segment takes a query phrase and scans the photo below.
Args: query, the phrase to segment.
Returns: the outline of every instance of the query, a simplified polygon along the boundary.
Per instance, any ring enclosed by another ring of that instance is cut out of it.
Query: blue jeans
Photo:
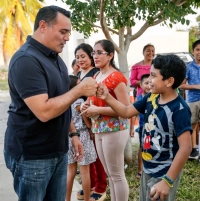
[[[66,187],[67,167],[68,157],[67,153],[60,157],[53,158],[49,159],[33,160],[24,160],[22,155],[18,161],[13,158],[4,150],[4,155],[7,168],[11,171],[14,179],[14,189],[17,195],[19,201],[65,201],[66,193]]]

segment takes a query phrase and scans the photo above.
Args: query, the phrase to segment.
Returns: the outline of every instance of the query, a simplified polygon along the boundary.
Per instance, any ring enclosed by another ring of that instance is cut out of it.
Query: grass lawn
[[[197,161],[192,160],[192,161],[188,160],[184,168],[184,169],[179,187],[177,192],[176,201],[200,201],[200,163]],[[125,171],[126,177],[128,181],[130,194],[129,197],[129,201],[138,201],[139,199],[139,194],[140,182],[139,180],[135,178],[135,176],[137,172],[137,154],[138,146],[139,145],[135,144],[133,145],[133,149],[134,155],[133,164],[128,166],[128,167]],[[110,201],[110,199],[109,186],[107,189],[107,196],[106,201]],[[80,181],[80,176],[77,176],[76,179]]]
[[[8,74],[7,70],[3,69],[0,69],[0,90],[9,90],[8,82],[7,77],[7,72]]]
[[[8,81],[6,80],[0,80],[0,90],[9,90]]]

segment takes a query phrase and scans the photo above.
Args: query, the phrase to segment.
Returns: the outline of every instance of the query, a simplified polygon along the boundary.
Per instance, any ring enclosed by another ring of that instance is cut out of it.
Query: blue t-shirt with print
[[[174,158],[179,148],[178,142],[178,138],[183,132],[188,131],[192,132],[191,123],[191,113],[189,108],[185,101],[179,96],[175,99],[165,104],[160,104],[158,103],[160,95],[148,93],[142,100],[135,102],[134,106],[139,112],[144,114],[144,126],[142,136],[142,156],[144,165],[143,169],[145,173],[153,177],[161,177],[166,174],[171,165]]]
[[[186,78],[189,85],[195,85],[200,84],[200,66],[198,65],[193,61],[187,65]],[[196,89],[190,89],[192,90],[188,90],[187,100],[189,103],[193,102],[200,101],[200,90]]]

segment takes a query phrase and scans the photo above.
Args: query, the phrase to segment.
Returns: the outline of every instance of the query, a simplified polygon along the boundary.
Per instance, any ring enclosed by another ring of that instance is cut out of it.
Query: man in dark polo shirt
[[[14,182],[14,189],[18,196],[20,201],[64,201],[66,193],[67,157],[69,131],[74,132],[73,124],[70,125],[71,119],[71,114],[70,105],[78,98],[82,96],[91,96],[96,94],[97,85],[95,80],[91,78],[87,78],[74,88],[69,91],[70,84],[67,67],[58,54],[62,51],[65,44],[69,39],[69,35],[71,30],[70,13],[64,9],[56,6],[49,6],[40,9],[36,17],[34,28],[34,34],[27,37],[26,43],[15,53],[10,62],[9,69],[9,80],[10,94],[12,102],[9,108],[9,114],[5,139],[4,151],[6,164],[13,174]],[[76,159],[81,160],[83,153],[83,148],[76,133],[74,133],[72,139],[76,152]]]

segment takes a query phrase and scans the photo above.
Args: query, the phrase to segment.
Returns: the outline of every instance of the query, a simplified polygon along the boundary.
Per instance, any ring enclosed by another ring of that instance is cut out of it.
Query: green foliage
[[[183,24],[189,24],[189,20],[185,20],[185,16],[189,14],[195,14],[192,8],[192,6],[196,7],[199,2],[193,0],[187,1],[147,0],[140,0],[142,1],[134,0],[107,0],[103,1],[97,0],[80,1],[74,0],[65,0],[64,2],[69,5],[72,12],[72,20],[73,28],[77,31],[84,33],[85,37],[89,37],[92,32],[96,32],[99,30],[97,28],[103,26],[98,24],[102,16],[105,21],[107,26],[117,32],[120,28],[125,27],[132,27],[136,25],[137,20],[142,20],[146,22],[151,26],[157,23],[159,20],[162,21],[163,25],[169,25],[170,28],[174,24],[180,22]],[[174,2],[180,2],[180,3],[172,3]],[[183,2],[182,6],[181,2]]]
[[[200,14],[196,19],[197,23],[198,21],[198,26],[194,26],[190,28],[189,33],[189,51],[192,52],[192,45],[196,40],[200,39]]]
[[[0,69],[0,91],[2,91],[7,90],[5,91],[9,90],[8,81],[8,73],[7,69]]]

